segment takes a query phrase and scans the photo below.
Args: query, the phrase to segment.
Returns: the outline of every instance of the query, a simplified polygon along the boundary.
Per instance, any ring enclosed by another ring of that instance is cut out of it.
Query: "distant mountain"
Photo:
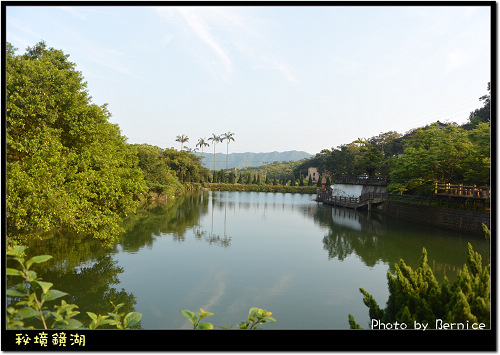
[[[297,161],[312,157],[312,155],[306,152],[293,150],[295,151],[260,153],[230,153],[228,156],[228,169],[236,168],[240,169],[245,167],[258,166],[264,165],[264,163],[272,163],[276,161],[280,162],[293,161]],[[226,154],[222,153],[215,153],[215,170],[226,169]],[[205,152],[203,154],[203,165],[213,171],[214,154]],[[196,155],[201,156],[201,152],[195,152]]]

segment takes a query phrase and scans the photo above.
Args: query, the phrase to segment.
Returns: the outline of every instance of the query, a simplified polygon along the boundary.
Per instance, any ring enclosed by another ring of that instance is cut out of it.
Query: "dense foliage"
[[[391,182],[388,191],[401,193],[409,191],[418,193],[422,195],[429,194],[433,189],[435,183],[465,184],[482,186],[490,184],[490,123],[479,123],[473,130],[466,130],[453,124],[440,129],[434,126],[424,129],[418,129],[413,132],[410,139],[404,140],[405,148],[404,155],[394,160],[390,174]]]
[[[294,169],[295,176],[299,176],[300,172],[306,176],[308,167],[316,167],[320,173],[330,176],[334,180],[348,177],[366,175],[370,176],[387,175],[389,171],[389,163],[399,154],[403,153],[403,146],[399,139],[402,135],[396,132],[391,131],[366,139],[358,139],[348,144],[344,144],[332,149],[324,149],[313,158],[304,161]]]
[[[91,235],[107,243],[112,243],[122,231],[120,224],[123,217],[136,211],[139,204],[144,198],[161,195],[169,197],[180,195],[186,188],[183,183],[199,183],[209,180],[209,170],[201,166],[201,158],[189,152],[164,149],[146,144],[128,145],[118,126],[109,122],[110,114],[105,105],[99,106],[92,102],[81,73],[62,51],[47,47],[43,41],[21,55],[16,55],[16,49],[7,43],[7,109],[7,151],[7,234],[10,239],[17,239],[62,227],[67,231]]]
[[[208,180],[210,174],[209,170],[201,166],[201,158],[191,153],[184,151],[177,151],[173,149],[163,149],[156,146],[145,144],[133,145],[137,150],[137,154],[139,158],[139,166],[144,173],[144,177],[150,191],[159,194],[163,194],[169,197],[175,196],[184,191],[183,182],[203,182]]]
[[[121,230],[119,226],[120,216],[133,212],[138,204],[134,197],[146,190],[142,172],[137,166],[138,160],[135,150],[127,144],[118,126],[109,122],[110,115],[105,106],[98,106],[92,102],[80,72],[76,71],[75,66],[62,51],[48,47],[42,42],[28,49],[24,55],[16,55],[13,47],[8,43],[6,56],[7,68],[6,82],[7,106],[6,127],[7,143],[7,232],[10,237],[50,230],[55,227],[63,226],[77,232],[90,234],[103,240],[109,241],[116,237]]]
[[[387,324],[404,323],[409,329],[414,328],[416,322],[420,324],[427,324],[427,329],[434,329],[441,325],[436,319],[448,324],[455,323],[471,324],[476,323],[483,323],[486,328],[490,328],[490,265],[482,266],[482,256],[474,251],[469,242],[467,263],[458,273],[457,279],[451,285],[446,277],[440,286],[427,262],[427,250],[423,249],[419,267],[415,271],[401,259],[399,263],[395,265],[395,276],[388,271],[389,298],[385,309],[381,309],[373,297],[361,287],[360,291],[364,296],[363,302],[369,309],[370,320]],[[362,328],[355,321],[352,315],[349,315],[349,322],[352,329]]]

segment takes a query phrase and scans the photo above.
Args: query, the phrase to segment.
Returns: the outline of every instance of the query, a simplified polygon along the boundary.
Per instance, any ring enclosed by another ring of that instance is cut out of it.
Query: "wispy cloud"
[[[216,73],[226,82],[230,82],[237,67],[248,65],[254,70],[271,69],[279,73],[288,83],[297,84],[298,80],[291,67],[275,52],[266,48],[265,42],[272,38],[272,32],[264,25],[265,21],[252,19],[244,9],[224,7],[160,7],[156,12],[166,23],[186,26],[209,51],[190,49],[198,54],[195,62],[205,66],[209,70]],[[178,32],[186,37],[185,28]],[[191,41],[190,46],[194,47]]]
[[[231,61],[228,56],[222,48],[221,44],[218,42],[212,34],[206,22],[200,14],[195,9],[188,7],[181,7],[177,9],[184,18],[188,24],[200,39],[213,50],[216,54],[223,62],[227,73],[231,72],[232,66]]]

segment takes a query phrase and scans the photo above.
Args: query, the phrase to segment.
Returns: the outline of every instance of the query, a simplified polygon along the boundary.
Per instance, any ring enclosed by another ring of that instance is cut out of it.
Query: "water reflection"
[[[328,259],[337,259],[341,261],[352,254],[357,255],[365,265],[372,267],[379,263],[386,263],[393,272],[395,263],[402,259],[413,268],[418,267],[422,249],[424,246],[428,253],[429,263],[439,281],[446,275],[452,281],[456,276],[457,271],[466,263],[467,243],[471,243],[476,251],[483,255],[483,261],[489,264],[489,243],[481,237],[466,235],[459,235],[455,233],[439,229],[406,222],[374,212],[362,211],[330,206],[318,206],[313,217],[316,223],[328,227],[328,231],[323,240],[324,249],[328,252]]]
[[[375,212],[358,211],[320,204],[313,201],[314,195],[236,192],[200,192],[185,195],[163,205],[151,206],[126,219],[123,225],[125,231],[117,244],[109,248],[103,248],[98,241],[61,231],[48,238],[30,244],[31,255],[50,254],[55,258],[47,263],[48,269],[40,273],[43,279],[54,283],[54,288],[71,293],[67,301],[78,304],[86,324],[86,310],[104,314],[111,310],[109,302],[126,304],[125,312],[135,311],[143,313],[143,327],[150,329],[178,329],[184,320],[179,314],[180,309],[196,309],[208,303],[212,312],[216,313],[221,325],[239,320],[241,310],[251,306],[266,307],[278,316],[280,328],[307,327],[317,329],[344,329],[348,327],[347,314],[362,309],[354,318],[361,320],[368,315],[358,291],[360,285],[378,293],[380,305],[386,301],[387,286],[384,273],[402,258],[412,267],[417,267],[423,246],[428,250],[429,263],[439,281],[445,274],[452,280],[466,261],[467,242],[471,241],[475,250],[481,253],[488,263],[489,243],[481,239],[420,226],[389,218]]]
[[[137,300],[133,293],[114,287],[120,284],[119,276],[124,270],[112,256],[114,248],[105,248],[97,241],[85,236],[65,231],[58,231],[41,239],[36,239],[31,241],[27,250],[27,258],[37,255],[49,254],[54,257],[44,264],[43,270],[34,264],[33,268],[42,279],[53,283],[55,288],[70,294],[63,299],[69,303],[78,304],[80,313],[76,318],[84,324],[89,324],[90,320],[86,314],[88,311],[104,315],[113,310],[112,302],[116,305],[120,303],[126,304],[119,310],[126,313],[134,311]],[[141,328],[140,322],[136,328]],[[59,305],[59,300],[54,302]]]

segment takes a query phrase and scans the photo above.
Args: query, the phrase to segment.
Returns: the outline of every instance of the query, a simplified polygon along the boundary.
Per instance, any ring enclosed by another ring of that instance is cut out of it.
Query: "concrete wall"
[[[484,235],[482,228],[483,223],[490,228],[490,213],[481,211],[472,211],[421,205],[407,203],[395,201],[388,201],[378,206],[379,211],[385,214],[404,220],[438,227],[465,233],[480,235]]]
[[[386,191],[384,186],[368,185],[343,184],[335,184],[331,186],[332,190],[334,196],[338,195],[341,196],[354,197],[358,197],[362,195],[370,192],[377,193],[385,193]]]

